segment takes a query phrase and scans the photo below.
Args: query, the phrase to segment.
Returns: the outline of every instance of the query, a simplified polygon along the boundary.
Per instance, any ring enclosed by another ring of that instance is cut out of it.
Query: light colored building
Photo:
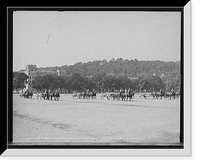
[[[36,65],[26,65],[25,67],[25,71],[24,72],[28,77],[27,83],[28,82],[25,86],[26,86],[26,89],[32,89],[32,82],[36,76],[35,74],[36,70]]]
[[[58,76],[61,76],[66,74],[66,72],[67,71],[58,69],[57,72]]]
[[[66,74],[66,72],[67,71],[58,69],[57,71],[47,70],[40,70],[36,68],[36,65],[26,65],[25,68],[25,70],[21,70],[18,72],[22,72],[24,73],[29,77],[27,81],[29,83],[25,84],[27,90],[28,89],[32,89],[32,83],[35,78],[35,77],[39,76],[52,75],[56,75],[61,76]]]

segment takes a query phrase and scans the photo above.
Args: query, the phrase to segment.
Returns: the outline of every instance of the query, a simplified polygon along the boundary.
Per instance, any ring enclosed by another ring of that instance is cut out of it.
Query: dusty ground
[[[58,101],[38,100],[34,97],[31,99],[20,98],[18,94],[13,94],[13,137],[14,143],[20,143],[24,144],[28,143],[41,144],[97,144],[101,143],[112,144],[173,144],[179,142],[180,126],[180,99],[172,100],[165,100],[143,99],[136,96],[133,101],[121,101],[101,100],[99,95],[96,100],[73,99],[71,95],[61,94],[61,99]]]

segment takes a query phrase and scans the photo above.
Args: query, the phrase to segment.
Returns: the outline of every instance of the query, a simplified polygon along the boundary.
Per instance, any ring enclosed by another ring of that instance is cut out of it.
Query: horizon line
[[[76,62],[73,64],[67,64],[59,66],[40,66],[35,68],[48,68],[48,67],[50,68],[57,67],[59,68],[65,66],[72,66],[78,63],[80,63],[85,64],[89,62],[102,61],[106,60],[107,62],[108,62],[112,61],[112,59],[115,59],[113,61],[115,61],[118,59],[122,59],[123,61],[127,60],[129,61],[133,60],[133,61],[137,60],[139,62],[145,61],[146,62],[158,61],[163,62],[181,62],[180,60],[174,61],[159,60],[138,60],[137,58],[133,59],[129,59],[117,58],[113,58],[111,59],[109,60],[104,59],[100,60],[90,61],[84,62],[78,61],[80,62]],[[27,65],[36,65],[37,67],[37,64],[26,64],[24,67],[25,68],[26,66]],[[16,71],[24,70],[24,69],[20,69],[18,70],[13,70],[13,72],[18,72]]]

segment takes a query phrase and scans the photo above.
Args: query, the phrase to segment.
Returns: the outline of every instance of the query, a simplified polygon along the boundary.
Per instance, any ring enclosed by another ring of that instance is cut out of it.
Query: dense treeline
[[[161,89],[168,91],[172,89],[179,90],[181,83],[180,66],[180,62],[174,62],[152,61],[138,61],[137,59],[133,60],[124,60],[121,58],[117,59],[113,59],[109,61],[103,60],[96,61],[84,63],[79,62],[73,65],[67,66],[57,67],[39,68],[39,70],[57,70],[58,68],[66,71],[66,74],[61,76],[52,75],[40,76],[36,77],[33,83],[33,87],[38,90],[49,89],[64,89],[70,92],[74,90],[78,91],[82,91],[86,89],[95,89],[99,92],[111,91],[128,88],[132,88],[134,90],[139,92],[144,90],[151,91],[158,91]]]
[[[130,86],[135,89],[139,89],[140,85],[142,89],[145,84],[147,89],[153,89],[157,90],[160,88],[164,88],[167,92],[172,88],[179,90],[180,88],[181,82],[180,65],[180,61],[175,62],[155,61],[139,61],[136,59],[130,60],[119,58],[117,59],[111,59],[110,61],[104,60],[99,60],[91,62],[84,63],[80,62],[73,65],[67,65],[58,68],[67,71],[66,72],[66,76],[70,77],[74,73],[78,73],[85,79],[91,83],[95,83],[96,88],[100,88],[99,84],[95,81],[89,81],[87,77],[97,77],[103,73],[107,73],[104,77],[104,81],[110,82],[117,81],[112,86],[116,89],[120,85],[123,89],[124,85],[126,86]],[[50,67],[46,68],[41,68],[39,69],[53,70],[57,70],[58,67]],[[138,80],[132,80],[130,83],[130,79],[126,79],[130,77],[138,78]],[[105,88],[111,88],[111,85],[107,85],[110,83],[106,83]],[[156,82],[152,83],[152,79],[157,79],[157,84]],[[121,79],[126,80],[127,84],[123,83]],[[162,79],[162,85],[160,84]]]
[[[25,89],[25,83],[26,85],[28,77],[25,73],[21,73],[15,72],[13,74],[13,90],[23,90],[24,87]]]
[[[76,63],[73,65],[67,65],[59,67],[54,67],[40,68],[38,69],[44,70],[42,69],[49,70],[55,70],[55,71],[59,68],[62,70],[66,70],[66,75],[70,75],[73,73],[78,73],[82,76],[84,77],[88,76],[92,76],[96,74],[96,73],[103,72],[107,73],[107,75],[124,76],[130,76],[135,77],[146,74],[155,74],[160,77],[162,74],[167,75],[172,73],[181,75],[180,74],[180,63],[179,61],[175,62],[153,61],[138,61],[137,59],[133,60],[125,60],[121,58],[117,58],[119,59],[113,59],[109,61],[105,60],[98,60],[91,62],[84,63],[80,62]]]
[[[146,89],[147,90],[157,90],[164,89],[163,83],[161,79],[161,78],[154,76],[153,75],[137,79],[138,80],[131,80],[127,77],[115,76],[107,76],[105,72],[100,72],[102,73],[98,73],[91,77],[84,77],[82,76],[78,73],[74,73],[70,76],[60,76],[52,75],[40,76],[36,77],[34,81],[33,82],[33,88],[38,89],[36,90],[53,89],[64,89],[70,92],[74,91],[83,91],[87,89],[91,90],[90,91],[94,89],[99,92],[114,91],[121,89],[130,88],[137,91]]]

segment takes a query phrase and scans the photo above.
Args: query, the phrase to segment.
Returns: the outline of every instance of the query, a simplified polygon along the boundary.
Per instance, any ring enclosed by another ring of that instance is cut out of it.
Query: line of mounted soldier
[[[58,90],[44,90],[46,91],[38,92],[37,91],[36,97],[37,99],[50,100],[59,100],[60,98],[60,94]],[[33,94],[33,92],[29,89],[28,88],[25,92],[21,92],[20,95],[20,97],[28,98],[32,98]]]
[[[36,98],[39,99],[43,99],[46,100],[44,99],[49,100],[59,100],[60,98],[60,94],[58,90],[45,90],[44,92],[38,93],[37,92]]]
[[[113,100],[120,100],[124,101],[128,100],[131,101],[135,97],[135,93],[133,89],[129,88],[130,89],[120,89],[120,91],[115,93],[102,93],[101,95],[101,99],[107,98],[108,100],[112,99]],[[176,92],[173,88],[170,92],[166,92],[163,90],[161,90],[158,92],[147,93],[145,90],[142,94],[141,92],[139,97],[142,98],[146,99],[150,97],[154,98],[155,99],[174,99],[180,97],[180,91]],[[58,90],[44,90],[46,91],[36,93],[36,97],[37,99],[50,100],[59,100],[60,98],[60,94]],[[97,97],[97,93],[95,89],[91,90],[93,91],[88,91],[90,90],[88,89],[82,92],[78,92],[74,91],[72,95],[73,98],[86,99],[96,99]],[[20,93],[21,98],[22,97],[27,98],[32,98],[33,94],[33,92],[29,89],[22,93]]]
[[[97,92],[93,89],[91,93],[88,88],[87,90],[85,90],[82,92],[78,93],[77,91],[73,91],[72,97],[74,98],[85,99],[96,99],[97,96],[96,95]]]
[[[118,100],[132,100],[134,95],[134,91],[133,90],[129,88],[130,89],[126,90],[127,89],[123,90],[121,88],[119,93],[104,93],[101,95],[101,99],[107,98],[108,100],[112,98],[113,100],[117,99]],[[82,92],[80,92],[74,91],[72,95],[73,98],[86,99],[96,99],[97,96],[96,95],[97,92],[93,89],[90,93],[89,89],[86,90]]]
[[[28,98],[32,98],[33,94],[34,93],[30,90],[28,88],[25,92],[21,92],[20,95],[20,97]]]
[[[109,93],[103,94],[101,95],[101,99],[107,98],[109,100],[111,99],[116,100],[120,100],[124,101],[129,100],[130,102],[133,98],[135,94],[135,92],[130,88],[128,89],[120,89],[119,93]]]
[[[143,93],[140,93],[139,98],[143,98],[146,99],[150,97],[152,97],[154,99],[171,99],[169,100],[173,99],[181,97],[180,96],[180,91],[175,91],[173,88],[170,92],[166,92],[163,90],[161,90],[158,92],[147,93],[145,90]],[[121,89],[119,93],[110,93],[102,94],[101,98],[104,99],[102,98],[107,98],[109,100],[111,99],[116,100],[120,100],[124,101],[128,100],[132,101],[135,96],[135,94],[133,90],[131,89],[125,90],[127,89],[123,90]]]
[[[160,90],[160,92],[153,92],[149,94],[148,94],[145,92],[140,95],[140,99],[142,97],[146,99],[149,97],[153,97],[155,99],[170,99],[170,100],[172,99],[179,98],[181,93],[179,92],[181,91],[176,91],[172,88],[170,92],[165,92],[164,90]]]
[[[131,101],[135,97],[135,93],[133,89],[129,88],[130,89],[120,89],[120,91],[118,92],[106,93],[102,93],[101,95],[101,99],[103,99],[105,98],[109,100],[116,100],[127,101],[127,100]],[[166,92],[163,90],[161,90],[158,92],[147,93],[145,90],[143,93],[140,93],[139,98],[143,98],[146,99],[150,97],[152,97],[154,99],[174,99],[180,97],[180,91],[176,92],[173,88],[170,92]],[[96,95],[97,92],[94,90],[93,89],[91,93],[88,88],[87,90],[86,90],[82,92],[78,92],[74,91],[72,95],[73,98],[86,99],[96,99],[97,96]]]

